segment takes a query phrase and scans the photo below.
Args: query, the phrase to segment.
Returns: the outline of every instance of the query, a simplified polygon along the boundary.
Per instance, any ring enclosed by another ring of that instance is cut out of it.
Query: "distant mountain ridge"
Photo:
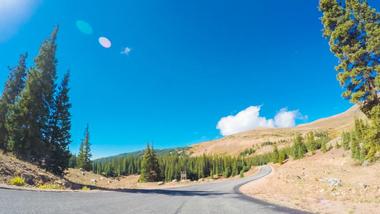
[[[112,159],[128,157],[135,156],[139,156],[143,155],[144,151],[145,150],[138,150],[138,151],[123,153],[116,155],[107,157],[99,158],[92,161],[97,162],[99,162],[108,160]],[[180,152],[189,149],[189,147],[176,147],[176,148],[158,149],[154,149],[157,155],[165,155],[169,154],[173,152]]]

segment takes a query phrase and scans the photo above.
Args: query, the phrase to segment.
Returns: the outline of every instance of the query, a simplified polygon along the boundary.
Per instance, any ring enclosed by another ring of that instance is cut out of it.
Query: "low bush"
[[[10,186],[11,185],[20,186],[24,186],[25,184],[25,180],[21,177],[18,176],[13,178],[9,181]]]
[[[80,189],[83,191],[87,191],[91,190],[89,187],[85,186],[84,186]]]

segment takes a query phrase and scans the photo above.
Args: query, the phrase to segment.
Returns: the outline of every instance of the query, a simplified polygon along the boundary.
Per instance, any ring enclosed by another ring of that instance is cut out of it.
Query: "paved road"
[[[182,213],[201,214],[245,213],[243,214],[258,213],[302,213],[299,211],[290,209],[269,204],[250,198],[239,193],[239,187],[247,182],[259,179],[271,173],[271,167],[266,166],[261,168],[260,172],[253,176],[241,179],[192,186],[172,189],[160,190],[131,190],[109,191],[77,192],[41,192],[12,190],[0,189],[0,214],[26,214],[85,214],[89,213],[94,214],[109,214],[116,213],[127,214],[131,213],[146,214],[155,214],[157,213],[170,214]]]

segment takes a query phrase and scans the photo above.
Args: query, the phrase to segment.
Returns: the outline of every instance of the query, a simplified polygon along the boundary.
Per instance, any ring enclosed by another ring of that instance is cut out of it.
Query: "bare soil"
[[[309,211],[317,213],[379,213],[380,203],[380,162],[375,163],[367,166],[363,166],[352,160],[350,152],[344,151],[341,149],[334,149],[326,153],[318,153],[300,160],[290,161],[282,165],[273,165],[274,172],[269,176],[261,180],[250,183],[241,187],[241,191],[253,197],[277,204]]]
[[[17,176],[22,177],[25,181],[25,187],[36,187],[40,185],[53,184],[51,185],[60,186],[63,188],[70,186],[63,178],[56,176],[42,169],[35,165],[20,160],[16,158],[12,155],[4,154],[0,149],[0,184],[8,185],[11,179]]]

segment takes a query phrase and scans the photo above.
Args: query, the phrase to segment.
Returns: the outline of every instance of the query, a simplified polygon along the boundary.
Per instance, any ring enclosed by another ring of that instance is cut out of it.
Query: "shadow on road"
[[[197,191],[187,190],[165,189],[113,189],[95,186],[93,185],[84,185],[76,183],[69,181],[71,184],[72,189],[76,189],[78,190],[85,186],[91,189],[92,190],[97,190],[108,191],[125,193],[144,194],[158,194],[172,196],[219,196],[231,194],[231,193],[222,192],[210,191]]]

